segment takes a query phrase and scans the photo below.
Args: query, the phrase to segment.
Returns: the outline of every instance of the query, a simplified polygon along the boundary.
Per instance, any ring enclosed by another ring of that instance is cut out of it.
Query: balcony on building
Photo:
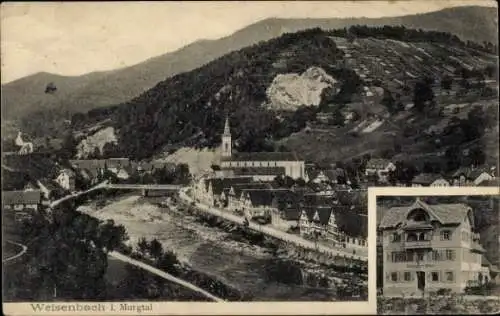
[[[404,240],[403,245],[404,249],[428,249],[432,248],[432,234],[433,226],[428,223],[420,221],[415,221],[409,220],[404,227]]]

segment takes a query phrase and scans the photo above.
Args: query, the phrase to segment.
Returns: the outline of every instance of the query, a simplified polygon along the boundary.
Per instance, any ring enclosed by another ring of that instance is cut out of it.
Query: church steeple
[[[230,130],[229,119],[227,115],[226,117],[224,131],[222,137],[222,147],[221,156],[224,157],[231,157],[232,155],[232,139]]]
[[[224,129],[224,134],[222,135],[229,135],[229,137],[231,133],[230,132],[229,119],[227,115],[226,117]]]

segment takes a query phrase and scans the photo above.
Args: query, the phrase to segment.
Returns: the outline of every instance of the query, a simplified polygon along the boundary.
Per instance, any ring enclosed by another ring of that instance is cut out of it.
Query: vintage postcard
[[[499,188],[483,187],[464,187],[440,188],[371,188],[369,192],[369,205],[370,215],[376,217],[377,247],[376,251],[377,265],[376,281],[377,285],[377,314],[497,314],[500,310],[500,238],[499,232],[500,216],[499,210],[500,194]]]
[[[497,4],[493,1],[314,1],[4,2],[1,6],[2,251],[3,309],[7,315],[143,315],[375,314],[377,310],[377,243],[376,207],[369,211],[368,188],[431,190],[498,188],[498,81]],[[413,282],[399,284],[407,275],[390,276],[380,288],[388,305],[402,303],[391,301],[398,291],[424,295],[434,290],[432,272],[423,290]],[[449,282],[453,289],[475,284]],[[497,263],[489,257],[491,276]]]

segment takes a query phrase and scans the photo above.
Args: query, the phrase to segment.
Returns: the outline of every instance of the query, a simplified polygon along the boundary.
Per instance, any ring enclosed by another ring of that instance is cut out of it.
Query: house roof
[[[414,178],[412,181],[412,183],[425,185],[429,185],[433,183],[435,181],[439,179],[445,179],[439,174],[425,173],[421,173],[414,177]]]
[[[27,204],[36,204],[41,203],[42,195],[40,190],[35,190],[33,191],[2,191],[2,205]]]
[[[341,168],[339,168],[335,169],[327,170],[323,171],[323,172],[327,178],[331,181],[335,181],[339,178],[337,177],[342,177],[346,176],[346,175],[345,171]]]
[[[250,177],[237,177],[235,178],[218,178],[208,179],[208,183],[207,181],[206,184],[211,183],[212,187],[212,193],[216,195],[220,195],[222,192],[224,188],[230,188],[232,184],[245,183],[250,183],[254,180]]]
[[[97,159],[93,159],[91,160],[70,160],[70,163],[75,167],[79,169],[86,169],[90,170],[95,169],[101,169],[105,168],[106,164],[106,160],[102,159],[98,160]]]
[[[300,216],[300,211],[298,207],[290,207],[292,208],[287,208],[283,210],[280,211],[284,220],[290,221],[299,220]]]
[[[369,160],[366,165],[366,168],[371,169],[383,169],[387,167],[387,166],[390,162],[389,160],[380,158],[373,158]]]
[[[485,180],[480,183],[479,182],[479,186],[499,186],[500,184],[500,180],[499,178],[495,178],[490,180]]]
[[[473,169],[469,167],[462,167],[457,170],[452,174],[452,178],[457,178],[463,175],[469,180],[473,180],[480,176],[483,172],[489,174],[488,170],[484,168],[475,168]]]
[[[223,168],[220,170],[232,170],[235,176],[236,175],[274,175],[276,176],[281,175],[285,175],[285,168],[283,167],[233,167],[229,168]]]
[[[324,225],[328,224],[330,217],[332,213],[332,207],[328,207],[320,206],[321,207],[316,207],[315,210],[319,216],[319,223],[323,225]]]
[[[115,168],[128,166],[130,164],[130,160],[127,158],[108,158],[110,159],[106,159],[106,167],[109,168]]]
[[[223,160],[230,161],[298,161],[299,159],[295,153],[289,152],[254,152],[250,153],[244,152],[239,152],[237,153],[233,153],[232,157],[223,158]]]
[[[270,184],[268,183],[255,182],[253,183],[242,183],[232,184],[231,187],[234,191],[235,197],[239,198],[243,190],[248,189],[270,189],[272,188]]]
[[[272,190],[262,190],[246,189],[243,194],[249,198],[251,202],[254,207],[261,206],[271,206],[272,204],[274,195]]]
[[[385,213],[380,223],[380,228],[384,229],[385,228],[395,227],[406,222],[407,216],[412,210],[419,209],[424,209],[430,214],[433,219],[438,221],[442,224],[458,224],[463,221],[464,217],[468,216],[468,212],[470,211],[470,207],[464,204],[442,204],[430,205],[418,199],[410,206],[400,207],[393,207],[388,210]]]

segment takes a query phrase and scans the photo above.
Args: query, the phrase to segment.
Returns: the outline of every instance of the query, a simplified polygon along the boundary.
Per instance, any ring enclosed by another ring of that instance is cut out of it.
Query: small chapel
[[[288,176],[295,179],[305,178],[305,163],[297,157],[295,153],[289,152],[234,152],[232,148],[232,138],[230,129],[229,118],[226,117],[224,129],[222,136],[221,153],[221,157],[220,166],[223,173],[233,176],[251,176],[259,180],[272,180],[277,176]]]

